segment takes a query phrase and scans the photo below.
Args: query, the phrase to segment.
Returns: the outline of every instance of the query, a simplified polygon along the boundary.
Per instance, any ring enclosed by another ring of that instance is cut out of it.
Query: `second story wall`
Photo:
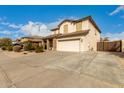
[[[59,30],[61,34],[64,34],[74,32],[74,24],[71,22],[65,21],[67,22],[62,23],[60,26]]]
[[[96,29],[94,25],[88,20],[88,28],[90,29],[88,35],[82,39],[84,39],[85,42],[86,40],[87,45],[90,45],[88,46],[90,50],[92,50],[96,51],[97,49],[97,42],[101,41],[100,40],[100,31],[99,33],[98,29]],[[87,47],[87,46],[86,45],[86,47]]]
[[[52,34],[65,34],[74,32],[79,31],[93,29],[91,30],[95,32],[95,34],[99,35],[99,32],[95,27],[92,22],[88,19],[86,20],[72,21],[66,21],[62,23],[59,25],[59,29],[57,29],[54,31],[52,31]]]
[[[74,31],[75,31],[88,30],[89,28],[88,24],[88,20],[83,21],[77,22],[74,24]]]
[[[52,31],[52,34],[60,34],[58,33],[64,34],[78,31],[84,30],[88,30],[89,28],[88,24],[88,20],[84,20],[86,21],[75,22],[75,23],[67,21],[66,21],[60,25],[59,30]]]
[[[61,34],[64,34],[78,31],[84,30],[88,30],[89,28],[88,24],[88,20],[84,20],[86,21],[75,22],[77,23],[69,22],[67,21],[61,24],[59,30]]]

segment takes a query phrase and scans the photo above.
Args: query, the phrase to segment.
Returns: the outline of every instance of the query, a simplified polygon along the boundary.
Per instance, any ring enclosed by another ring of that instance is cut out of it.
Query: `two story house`
[[[65,20],[60,23],[57,27],[58,28],[51,29],[52,33],[53,34],[45,37],[44,38],[43,36],[41,41],[44,49],[50,50],[63,51],[73,52],[90,51],[96,51],[97,49],[97,42],[101,41],[100,40],[100,35],[101,31],[100,30],[94,21],[91,16],[86,17],[81,19],[75,20]]]
[[[100,30],[94,21],[91,16],[90,16],[77,20],[65,20],[60,23],[57,27],[57,28],[52,29],[51,32],[52,30],[52,35],[51,35],[45,38],[47,39],[51,39],[53,44],[50,44],[53,46],[51,46],[54,50],[61,51],[77,52],[86,51],[96,51],[97,49],[97,42],[101,41],[100,40],[100,35],[101,31]],[[49,46],[49,43],[46,44]]]

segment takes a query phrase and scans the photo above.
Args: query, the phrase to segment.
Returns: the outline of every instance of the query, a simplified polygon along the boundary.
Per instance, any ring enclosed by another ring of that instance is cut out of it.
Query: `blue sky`
[[[23,36],[38,35],[45,36],[50,34],[50,29],[56,27],[62,20],[67,19],[78,19],[91,15],[101,30],[102,32],[102,36],[110,37],[110,39],[124,39],[124,6],[94,6],[96,5],[90,6],[83,6],[85,5],[79,6],[80,5],[74,6],[76,5],[68,6],[47,6],[43,5],[39,6],[14,6],[10,5],[12,6],[0,6],[0,37],[9,37],[13,39],[15,39]]]

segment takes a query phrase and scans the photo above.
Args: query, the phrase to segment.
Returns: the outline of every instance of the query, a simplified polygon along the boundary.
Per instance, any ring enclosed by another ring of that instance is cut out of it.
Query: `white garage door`
[[[58,40],[57,50],[60,51],[66,51],[75,52],[79,52],[80,46],[79,48],[80,45],[79,40],[60,40],[59,42]]]

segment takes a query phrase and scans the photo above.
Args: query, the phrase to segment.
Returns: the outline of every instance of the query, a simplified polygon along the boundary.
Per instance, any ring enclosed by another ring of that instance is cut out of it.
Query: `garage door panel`
[[[66,41],[58,41],[58,45],[57,50],[60,51],[66,51],[75,52],[79,52],[79,40],[68,40]]]

